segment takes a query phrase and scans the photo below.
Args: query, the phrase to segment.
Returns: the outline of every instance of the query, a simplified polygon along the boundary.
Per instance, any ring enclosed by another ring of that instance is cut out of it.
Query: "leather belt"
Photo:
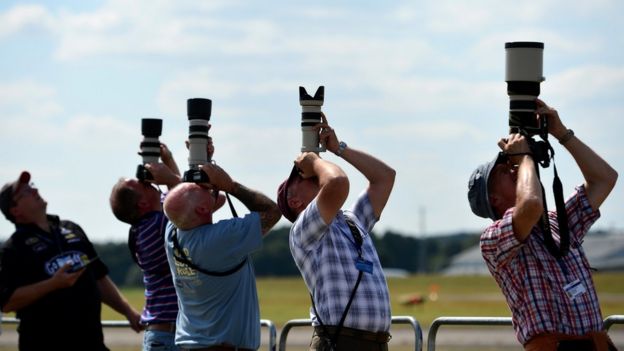
[[[391,339],[391,335],[387,332],[373,332],[351,328],[346,327],[342,327],[340,334],[342,336],[346,336],[358,339],[380,343],[387,343]],[[314,329],[317,335],[326,337],[330,337],[325,334],[325,329],[333,336],[338,328],[334,326],[325,326],[324,328],[320,326],[315,326]]]
[[[148,324],[146,328],[146,330],[156,331],[171,332],[171,333],[175,332],[176,328],[176,323],[174,322],[170,322],[168,323],[164,323]]]

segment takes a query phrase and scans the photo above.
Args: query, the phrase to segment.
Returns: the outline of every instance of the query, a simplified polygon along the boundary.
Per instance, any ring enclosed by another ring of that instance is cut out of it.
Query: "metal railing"
[[[394,316],[391,320],[392,324],[408,324],[414,329],[415,346],[414,351],[422,351],[422,330],[420,325],[418,321],[414,318],[410,316]],[[279,351],[286,351],[286,342],[288,335],[290,331],[293,327],[299,327],[304,326],[308,327],[312,325],[312,319],[295,319],[287,321],[280,334]]]
[[[269,340],[268,345],[269,351],[276,351],[276,347],[277,333],[274,323],[270,320],[265,319],[261,319],[260,323],[262,327],[267,327],[269,331]],[[128,321],[118,320],[102,320],[102,326],[108,328],[128,328],[130,325]],[[1,324],[12,324],[16,325],[19,324],[19,319],[10,317],[2,317]]]
[[[438,329],[442,325],[512,325],[512,317],[439,317],[433,321],[429,329],[427,341],[427,351],[435,351],[435,343]]]
[[[604,319],[604,328],[607,332],[613,324],[624,324],[624,315],[611,315]]]
[[[435,351],[435,343],[438,330],[441,325],[470,325],[474,326],[485,325],[512,326],[512,317],[439,317],[433,321],[428,332],[427,345],[427,351]],[[604,319],[604,328],[606,332],[614,324],[624,324],[624,315],[611,315]]]

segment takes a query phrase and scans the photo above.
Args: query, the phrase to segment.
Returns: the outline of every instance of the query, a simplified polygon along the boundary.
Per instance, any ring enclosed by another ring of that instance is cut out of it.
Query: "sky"
[[[624,120],[624,2],[615,0],[567,1],[268,1],[112,0],[6,1],[0,4],[0,184],[15,180],[21,170],[29,170],[50,212],[79,223],[93,241],[126,241],[128,226],[113,217],[108,200],[112,186],[121,177],[132,177],[140,161],[141,118],[163,118],[163,133],[159,140],[169,145],[181,170],[188,170],[186,99],[195,97],[210,98],[213,103],[210,133],[216,145],[215,160],[237,181],[275,199],[277,186],[287,175],[301,147],[299,85],[313,91],[325,85],[324,110],[339,139],[386,162],[398,171],[394,190],[374,232],[382,234],[388,231],[417,236],[481,231],[490,221],[471,214],[467,199],[467,179],[478,164],[492,160],[498,151],[497,141],[508,133],[508,98],[504,79],[505,41],[538,41],[544,43],[544,77],[540,98],[558,110],[563,122],[622,174],[624,167],[622,132]],[[621,230],[624,226],[624,187],[621,180],[601,208],[602,214],[594,229]],[[584,180],[572,158],[554,139],[555,161],[567,194]],[[351,179],[348,204],[367,186],[364,178],[351,166],[329,152],[320,156],[340,165]],[[0,239],[9,237],[15,228],[7,220],[0,220]],[[553,166],[540,171],[545,186],[550,190]],[[225,208],[214,214],[217,220],[232,216]],[[242,203],[235,203],[239,212],[246,212]],[[283,218],[277,226],[290,224]]]

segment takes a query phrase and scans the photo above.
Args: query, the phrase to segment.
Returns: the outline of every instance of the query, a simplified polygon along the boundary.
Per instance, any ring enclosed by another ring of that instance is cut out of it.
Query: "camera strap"
[[[172,239],[174,247],[173,256],[175,260],[189,266],[189,267],[207,275],[214,276],[222,277],[230,275],[238,271],[246,264],[247,260],[247,256],[238,264],[232,268],[225,271],[212,271],[204,269],[195,264],[187,257],[182,248],[181,248],[177,239],[177,228],[174,227],[172,235]],[[175,253],[179,253],[179,255]]]
[[[233,217],[238,217],[237,213],[229,195],[230,194],[226,192],[225,195]]]
[[[357,290],[361,281],[364,272],[360,269],[356,282],[344,311],[338,324],[334,335],[330,334],[322,320],[316,308],[313,296],[310,294],[313,310],[325,334],[330,340],[332,350],[336,350],[337,342],[345,320],[352,303]],[[343,214],[345,221],[349,227],[358,250],[358,259],[362,259],[362,249],[363,239],[359,230],[351,218]]]
[[[567,213],[565,207],[565,202],[563,196],[563,187],[558,174],[554,160],[554,150],[546,138],[542,137],[548,148],[551,154],[550,158],[552,159],[554,172],[553,187],[553,193],[555,200],[558,225],[560,238],[560,243],[558,247],[553,238],[549,218],[546,196],[544,187],[540,180],[543,202],[544,211],[540,221],[540,227],[544,235],[544,242],[548,250],[553,257],[559,259],[567,255],[569,251],[570,239]],[[535,167],[537,174],[539,180],[540,177],[538,163],[535,161]]]

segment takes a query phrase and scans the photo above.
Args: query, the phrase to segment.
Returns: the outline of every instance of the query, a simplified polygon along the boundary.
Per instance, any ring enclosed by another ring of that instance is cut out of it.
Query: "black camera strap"
[[[334,335],[330,334],[322,320],[316,308],[313,296],[310,295],[314,312],[325,334],[329,338],[331,345],[331,350],[337,350],[337,344],[340,333],[343,326],[357,290],[361,281],[364,272],[360,270],[356,282],[352,291],[348,302],[338,324]],[[362,259],[362,249],[363,239],[359,230],[351,218],[343,214],[345,221],[349,227],[356,245],[358,253],[358,259]]]
[[[204,269],[191,262],[184,252],[182,248],[181,248],[177,239],[177,228],[174,227],[172,235],[172,239],[174,247],[173,255],[175,260],[189,266],[189,267],[207,275],[214,276],[222,277],[230,275],[238,271],[246,264],[247,260],[247,256],[238,264],[234,267],[225,271],[212,271]],[[175,253],[179,253],[179,255]]]
[[[565,207],[565,202],[563,196],[563,187],[558,174],[554,160],[554,150],[548,141],[546,136],[541,136],[551,153],[550,158],[552,160],[554,172],[553,187],[553,195],[555,199],[557,217],[560,239],[560,245],[558,247],[552,235],[552,231],[550,225],[546,196],[544,187],[540,180],[543,202],[544,211],[540,221],[540,227],[544,235],[544,242],[551,255],[557,259],[564,257],[569,252],[570,238],[567,213]],[[538,163],[535,161],[535,167],[537,174],[539,180],[540,177]]]

